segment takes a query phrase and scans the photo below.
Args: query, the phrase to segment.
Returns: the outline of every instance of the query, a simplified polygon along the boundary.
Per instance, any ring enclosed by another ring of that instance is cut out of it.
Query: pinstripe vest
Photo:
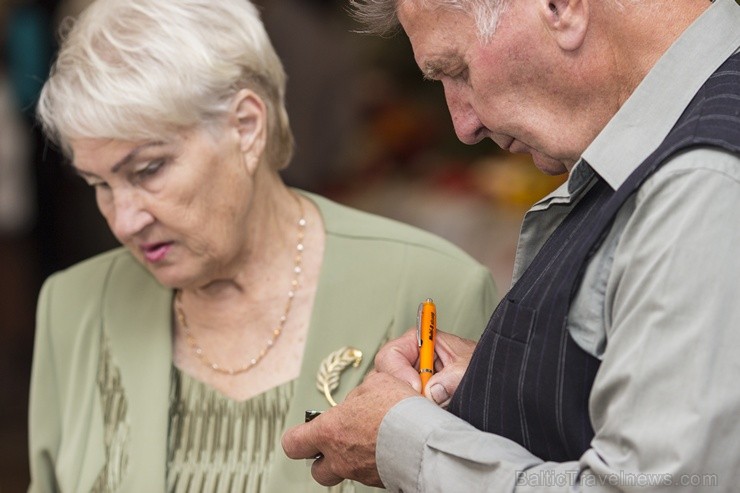
[[[647,178],[674,154],[693,146],[714,146],[740,154],[740,55],[734,54],[704,84],[661,145],[636,169],[619,189],[614,191],[600,177],[553,233],[521,277],[499,304],[492,316],[448,409],[481,430],[501,435],[520,444],[543,460],[559,462],[578,459],[589,446],[594,434],[588,411],[588,399],[599,363],[598,359],[582,350],[572,339],[566,326],[570,303],[578,288],[588,261],[601,243],[619,209]]]

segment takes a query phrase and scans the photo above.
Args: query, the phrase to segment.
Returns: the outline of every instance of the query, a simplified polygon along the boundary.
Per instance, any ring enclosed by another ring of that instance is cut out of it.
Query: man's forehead
[[[418,5],[420,0],[403,0],[400,5],[399,18],[411,44],[417,64],[426,78],[436,79],[439,73],[444,73],[458,69],[464,58],[464,53],[471,48],[470,43],[477,43],[479,40],[475,33],[474,21],[463,13],[455,10],[436,8],[432,6]]]

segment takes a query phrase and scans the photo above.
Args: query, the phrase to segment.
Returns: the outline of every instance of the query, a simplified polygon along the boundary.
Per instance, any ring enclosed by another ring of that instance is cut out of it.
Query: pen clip
[[[419,304],[417,314],[417,324],[416,328],[418,348],[422,346],[422,340],[421,329],[422,315],[424,303],[423,302]]]

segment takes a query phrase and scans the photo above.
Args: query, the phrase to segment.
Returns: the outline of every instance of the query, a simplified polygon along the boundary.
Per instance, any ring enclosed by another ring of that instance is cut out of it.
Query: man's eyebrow
[[[448,69],[453,65],[457,63],[457,57],[452,54],[443,54],[423,62],[421,69],[424,79],[435,80]]]

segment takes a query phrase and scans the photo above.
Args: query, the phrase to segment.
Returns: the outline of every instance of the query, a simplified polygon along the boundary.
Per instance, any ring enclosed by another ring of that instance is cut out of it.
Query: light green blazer
[[[102,343],[107,346],[111,363],[118,369],[126,398],[127,469],[119,492],[165,492],[170,376],[172,361],[172,290],[161,286],[125,249],[117,249],[88,260],[47,279],[39,299],[30,403],[30,455],[32,480],[29,491],[88,492],[107,461],[100,393],[97,382]],[[305,193],[320,209],[326,229],[325,252],[301,371],[286,420],[286,427],[303,422],[305,409],[327,409],[327,400],[315,387],[317,369],[326,356],[343,346],[353,346],[365,353],[361,368],[345,370],[333,397],[339,402],[359,382],[372,364],[375,353],[384,342],[414,326],[418,303],[429,296],[438,304],[438,328],[478,339],[497,301],[493,282],[488,271],[452,244],[416,228],[347,208],[320,197]],[[328,491],[314,482],[304,461],[291,461],[280,452],[271,474],[270,493]]]

